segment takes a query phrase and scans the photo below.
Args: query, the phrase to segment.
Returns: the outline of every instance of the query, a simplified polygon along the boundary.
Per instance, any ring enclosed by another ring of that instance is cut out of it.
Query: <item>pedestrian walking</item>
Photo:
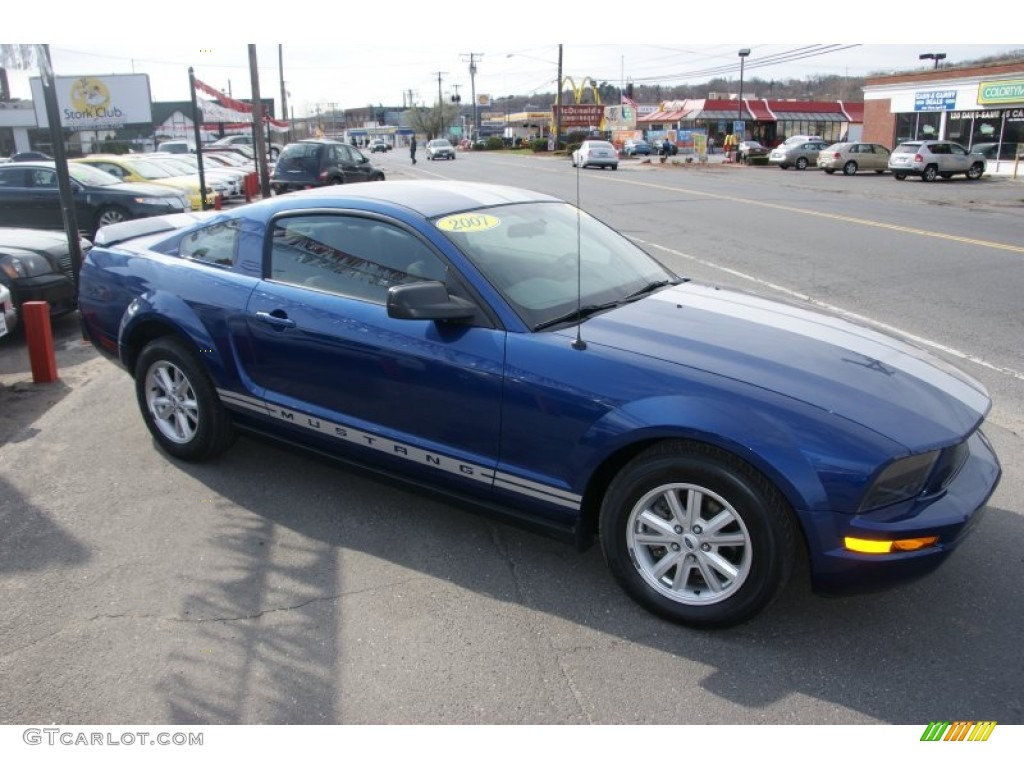
[[[707,150],[709,155],[712,155],[714,152],[714,146],[715,142],[713,137],[709,136],[707,140]]]
[[[414,134],[410,143],[410,153],[412,164],[416,164],[416,160],[417,142]]]

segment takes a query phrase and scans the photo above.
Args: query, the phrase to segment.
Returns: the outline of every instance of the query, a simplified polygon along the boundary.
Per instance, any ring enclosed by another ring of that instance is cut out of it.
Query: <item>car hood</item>
[[[135,196],[158,197],[181,197],[183,192],[170,189],[168,184],[145,182],[123,182],[119,184],[90,188],[88,192],[123,194]]]
[[[917,451],[952,443],[972,431],[985,416],[991,404],[985,388],[975,380],[924,351],[896,339],[835,317],[749,294],[690,283],[686,283],[588,320],[582,330],[586,341],[694,368],[793,398],[859,424]]]

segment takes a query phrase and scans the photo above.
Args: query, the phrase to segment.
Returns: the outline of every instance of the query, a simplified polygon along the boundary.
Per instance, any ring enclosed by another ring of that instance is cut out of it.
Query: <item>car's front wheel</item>
[[[97,230],[104,226],[120,223],[128,220],[131,218],[125,210],[117,206],[106,206],[97,213],[95,221],[95,229]]]
[[[628,594],[649,610],[669,620],[697,628],[725,627],[747,620],[765,608],[777,597],[788,579],[797,550],[795,525],[784,498],[763,476],[731,454],[703,444],[671,440],[649,449],[628,463],[613,480],[602,505],[599,524],[603,552],[612,573]]]
[[[196,356],[184,342],[172,337],[163,337],[150,342],[139,355],[134,372],[137,400],[147,427],[158,444],[166,453],[185,461],[201,461],[220,454],[230,446],[234,435],[230,420],[210,380]]]
[[[971,180],[975,180],[980,179],[984,172],[984,168],[982,164],[978,163],[971,166],[966,173],[967,178]]]

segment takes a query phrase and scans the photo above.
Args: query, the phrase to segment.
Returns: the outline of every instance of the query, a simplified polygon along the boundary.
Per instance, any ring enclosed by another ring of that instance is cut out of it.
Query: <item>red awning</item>
[[[759,100],[745,100],[744,102],[747,109],[754,121],[774,121],[774,116],[763,101]]]

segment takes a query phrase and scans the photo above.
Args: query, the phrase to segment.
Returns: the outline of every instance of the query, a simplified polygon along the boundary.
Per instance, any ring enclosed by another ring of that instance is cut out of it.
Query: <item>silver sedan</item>
[[[815,140],[808,141],[779,146],[772,150],[769,156],[769,162],[783,169],[793,167],[804,171],[807,167],[816,165],[820,152],[829,146],[827,142]]]

